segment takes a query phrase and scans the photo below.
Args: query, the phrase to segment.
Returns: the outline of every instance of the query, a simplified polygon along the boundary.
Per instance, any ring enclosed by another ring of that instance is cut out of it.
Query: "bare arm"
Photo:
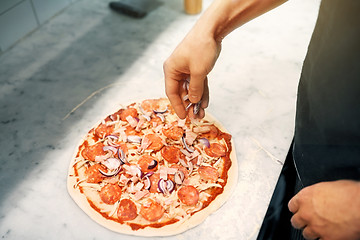
[[[222,39],[232,31],[247,22],[285,2],[285,0],[215,0],[200,18],[191,30],[177,47],[164,64],[165,83],[166,93],[173,107],[180,118],[185,118],[187,114],[185,107],[189,102],[196,103],[202,100],[201,107],[199,114],[201,118],[204,116],[204,110],[207,106],[209,101],[209,95],[207,81],[207,76],[214,66],[221,50],[221,45]],[[189,88],[188,92],[182,88],[184,80],[190,78]],[[189,100],[184,101],[183,97],[188,94]]]

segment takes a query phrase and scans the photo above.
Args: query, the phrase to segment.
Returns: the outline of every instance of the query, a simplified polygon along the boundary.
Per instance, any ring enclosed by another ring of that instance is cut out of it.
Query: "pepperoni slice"
[[[135,130],[135,129],[130,126],[127,126],[125,130],[125,134],[128,136],[134,135],[141,136],[143,135],[142,131],[139,131],[139,132]]]
[[[178,140],[183,136],[184,132],[183,128],[182,128],[178,126],[174,125],[167,129],[162,129],[163,134],[168,138],[174,140]]]
[[[161,204],[158,203],[153,200],[149,199],[146,203],[141,206],[140,213],[143,217],[145,219],[152,222],[155,221],[159,220],[163,215],[165,211]]]
[[[225,156],[226,152],[226,148],[222,145],[218,143],[211,143],[209,148],[206,148],[204,149],[206,154],[211,157],[220,157]]]
[[[146,99],[148,100],[144,100],[141,104],[141,106],[144,111],[148,113],[152,113],[154,109],[155,110],[158,110],[159,106],[158,100],[156,99]]]
[[[95,135],[100,138],[102,138],[108,135],[112,134],[112,133],[114,130],[114,125],[107,126],[106,124],[100,124],[95,130]]]
[[[162,120],[158,117],[153,117],[155,118],[151,118],[150,122],[150,126],[155,128],[156,127],[162,124]]]
[[[145,134],[143,141],[147,141],[144,139],[147,138],[151,144],[147,147],[147,149],[156,151],[160,150],[163,146],[162,140],[158,135],[154,134],[147,134],[146,136]]]
[[[219,131],[217,127],[213,125],[208,126],[210,127],[210,131],[206,133],[202,133],[201,136],[202,137],[209,139],[214,139],[219,135]]]
[[[199,198],[199,192],[194,186],[190,185],[186,186],[184,186],[179,189],[177,194],[181,202],[187,205],[194,205],[198,202]]]
[[[178,163],[180,157],[185,158],[183,153],[181,153],[180,149],[174,146],[166,146],[161,150],[161,154],[164,159],[170,163]]]
[[[216,182],[218,178],[219,175],[217,169],[213,167],[209,166],[200,166],[198,170],[199,174],[201,179],[207,181]]]
[[[105,155],[107,152],[103,150],[103,143],[99,142],[95,144],[90,146],[85,147],[85,148],[81,153],[82,156],[86,159],[91,161],[95,161],[95,157],[98,156]]]
[[[99,168],[100,169],[105,172],[107,172],[107,169],[103,166],[100,164],[96,164],[92,166],[91,165],[88,169],[87,168],[85,172],[86,178],[87,176],[86,182],[91,183],[100,183],[104,178],[104,176],[99,172]]]
[[[123,121],[127,121],[126,118],[128,116],[130,116],[134,118],[138,117],[138,113],[136,109],[134,108],[129,107],[129,108],[123,110],[125,111],[122,111],[120,115],[120,119]]]
[[[152,168],[150,167],[154,165],[154,160],[158,162],[159,161],[155,158],[149,155],[142,155],[138,161],[138,164],[142,171],[146,173],[147,172],[156,171],[158,166],[156,162],[156,166]]]
[[[117,213],[118,219],[121,221],[127,221],[132,220],[136,218],[138,214],[137,213],[137,208],[134,202],[128,199],[122,199],[119,204],[118,210]]]
[[[151,183],[150,190],[149,188],[150,193],[157,193],[158,191],[158,183],[160,179],[160,174],[158,173],[156,173],[154,174],[149,177]]]
[[[120,199],[122,192],[121,188],[119,185],[115,184],[108,184],[101,188],[101,189],[99,194],[102,201],[107,204],[111,205],[118,201]]]

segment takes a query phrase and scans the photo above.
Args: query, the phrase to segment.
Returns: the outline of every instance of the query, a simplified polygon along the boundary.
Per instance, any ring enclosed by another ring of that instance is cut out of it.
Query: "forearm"
[[[210,6],[204,13],[198,21],[194,27],[194,29],[198,29],[204,33],[212,36],[215,40],[220,41],[227,35],[235,29],[249,21],[263,14],[280,5],[287,0],[215,0]]]

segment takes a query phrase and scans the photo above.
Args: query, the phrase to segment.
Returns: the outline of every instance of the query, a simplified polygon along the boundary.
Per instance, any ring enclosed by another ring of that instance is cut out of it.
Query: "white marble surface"
[[[5,239],[131,239],[141,238],[116,234],[98,225],[86,216],[76,205],[69,196],[66,189],[66,176],[71,157],[77,143],[90,127],[120,104],[141,98],[164,96],[162,63],[194,23],[198,17],[184,14],[181,0],[165,0],[163,5],[142,20],[136,20],[109,11],[107,4],[110,0],[79,0],[0,57],[0,238]],[[197,227],[169,239],[255,239],[265,213],[280,170],[292,138],[297,84],[302,63],[316,18],[319,1],[307,0],[293,0],[233,32],[223,43],[223,51],[210,77],[211,101],[209,111],[218,118],[233,135],[237,153],[239,169],[238,183],[229,201]],[[64,120],[65,115],[94,92],[111,84],[115,84],[97,94]],[[204,0],[204,6],[208,5],[212,1]]]

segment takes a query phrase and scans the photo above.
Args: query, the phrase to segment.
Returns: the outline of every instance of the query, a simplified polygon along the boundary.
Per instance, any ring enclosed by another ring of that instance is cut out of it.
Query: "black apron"
[[[323,0],[320,8],[319,15],[304,64],[298,90],[293,157],[302,183],[306,186],[319,182],[341,179],[349,179],[360,180],[360,0]]]
[[[360,0],[322,0],[317,21],[303,66],[298,92],[294,141],[286,159],[263,223],[258,236],[258,240],[287,240],[304,239],[300,231],[291,227],[290,220],[292,215],[287,208],[288,201],[304,187],[320,182],[347,179],[360,180]]]

